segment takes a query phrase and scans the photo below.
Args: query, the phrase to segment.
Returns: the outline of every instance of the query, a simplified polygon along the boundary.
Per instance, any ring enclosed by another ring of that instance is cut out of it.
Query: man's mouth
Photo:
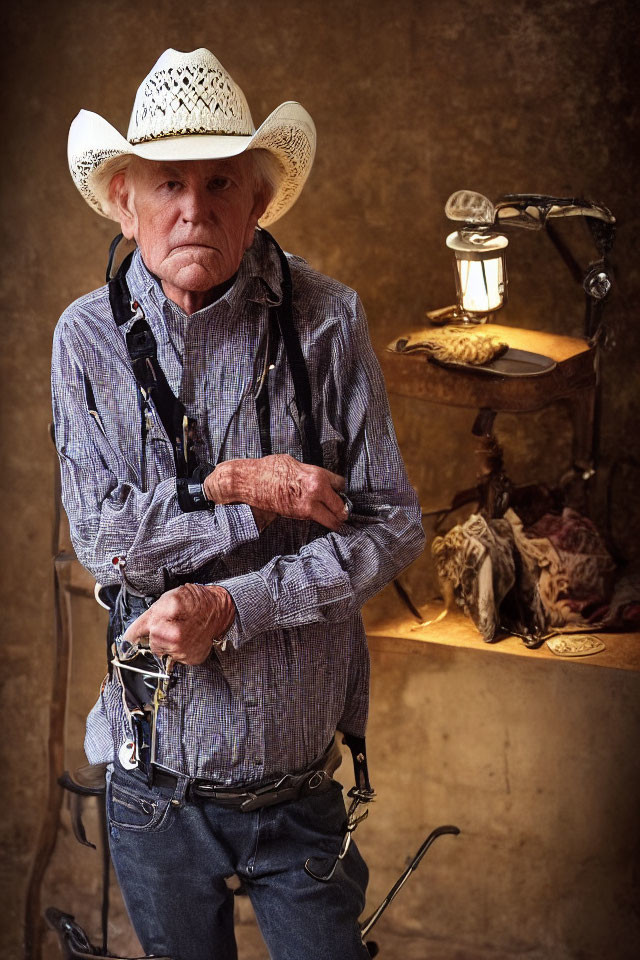
[[[177,251],[187,249],[197,248],[212,249],[217,249],[210,244],[199,242],[191,241],[193,242],[187,242],[174,246],[172,250]]]

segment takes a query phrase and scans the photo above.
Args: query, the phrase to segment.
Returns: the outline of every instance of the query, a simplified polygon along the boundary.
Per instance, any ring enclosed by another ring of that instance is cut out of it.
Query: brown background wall
[[[485,0],[368,1],[222,0],[191,5],[123,0],[45,4],[26,1],[3,15],[3,136],[2,408],[3,640],[4,851],[9,870],[3,957],[18,957],[22,898],[43,804],[53,631],[50,549],[54,463],[48,438],[50,341],[56,319],[69,301],[100,284],[112,225],[91,213],[70,180],[64,159],[68,126],[80,107],[98,111],[125,133],[135,89],[163,49],[207,46],[215,52],[246,92],[256,123],[285,99],[299,99],[316,119],[319,146],[315,169],[299,203],[273,232],[283,246],[360,291],[376,347],[421,321],[424,310],[451,302],[453,289],[443,205],[451,191],[466,186],[491,196],[523,191],[586,196],[605,202],[620,219],[615,258],[620,288],[610,307],[616,342],[603,359],[602,470],[593,488],[594,511],[601,518],[608,469],[623,453],[639,457],[637,359],[640,343],[634,298],[640,291],[636,251],[639,9],[631,0]],[[446,505],[453,491],[473,483],[469,414],[393,398],[393,412],[403,453],[425,510]],[[510,253],[510,301],[502,322],[579,335],[582,322],[582,295],[543,236],[521,232],[513,237]],[[560,922],[551,934],[539,917],[524,930],[521,946],[501,932],[522,926],[517,910],[505,903],[500,919],[463,925],[464,957],[480,956],[481,940],[500,956],[538,949],[537,957],[607,956],[604,945],[605,912],[596,934],[572,940]],[[554,479],[567,464],[567,417],[562,410],[497,420],[514,480]],[[636,469],[622,465],[613,486],[614,530],[623,549],[631,552],[640,532]],[[374,719],[380,735],[406,719],[385,666],[374,661]],[[451,740],[472,752],[474,723],[484,710],[478,699]],[[405,914],[408,938],[453,936],[452,931]],[[76,684],[82,704],[90,702],[101,672],[98,653]],[[459,914],[472,896],[461,877],[444,874],[441,879]],[[376,861],[384,862],[394,828],[392,807],[381,814]],[[412,572],[411,583],[427,597],[432,587],[425,559]],[[84,611],[86,633],[97,651],[101,627],[96,614]],[[385,782],[393,780],[393,736],[380,758]],[[566,234],[586,256],[590,251],[578,222]],[[447,705],[437,688],[440,713],[429,719],[447,731]],[[515,666],[513,678],[501,680],[504,697],[523,681]],[[578,724],[580,696],[592,701],[598,691],[582,689],[574,704]],[[466,786],[467,797],[484,796],[475,777]],[[623,756],[624,713],[614,734]],[[470,705],[481,688],[465,680]],[[615,684],[600,691],[605,700],[617,698]],[[503,703],[491,706],[496,722]]]

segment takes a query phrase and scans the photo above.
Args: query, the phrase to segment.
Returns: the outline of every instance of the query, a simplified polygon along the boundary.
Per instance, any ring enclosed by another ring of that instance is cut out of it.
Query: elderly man
[[[85,746],[90,763],[109,763],[108,809],[112,857],[132,921],[146,951],[182,960],[236,958],[229,876],[238,875],[250,897],[271,956],[280,960],[366,958],[357,920],[363,908],[367,871],[354,843],[325,884],[314,878],[337,858],[345,826],[345,809],[331,747],[336,729],[357,740],[364,736],[368,701],[368,657],[360,607],[424,548],[420,509],[399,455],[382,380],[357,294],[282,252],[264,228],[294,204],[313,162],[316,130],[299,103],[282,103],[255,132],[243,93],[212,54],[202,48],[190,54],[166,50],[137,92],[127,140],[98,115],[81,111],[70,130],[69,161],[75,183],[95,211],[116,221],[137,247],[108,284],[71,304],[56,327],[53,361],[54,418],[65,502],[77,555],[102,585],[100,596],[110,605],[109,672],[88,720]]]

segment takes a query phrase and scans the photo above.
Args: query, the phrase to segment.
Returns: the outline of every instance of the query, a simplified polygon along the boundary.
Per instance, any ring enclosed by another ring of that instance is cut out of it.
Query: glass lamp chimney
[[[486,322],[488,314],[501,308],[506,300],[507,281],[505,255],[508,239],[502,235],[469,230],[452,232],[446,239],[447,246],[454,252],[456,287],[459,307],[468,322],[477,323]]]

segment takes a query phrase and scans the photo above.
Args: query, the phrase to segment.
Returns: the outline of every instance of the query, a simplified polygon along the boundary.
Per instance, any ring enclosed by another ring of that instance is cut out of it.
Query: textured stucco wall
[[[634,236],[638,226],[636,191],[638,8],[631,0],[485,0],[324,1],[222,0],[193,5],[106,0],[43,4],[27,0],[4,13],[2,110],[4,115],[2,376],[3,396],[2,462],[4,635],[2,676],[4,813],[4,848],[10,884],[5,898],[6,958],[19,956],[21,902],[43,802],[49,691],[53,652],[50,534],[54,464],[48,437],[50,340],[57,317],[71,300],[101,283],[105,252],[114,227],[91,213],[70,182],[64,157],[68,125],[79,108],[95,109],[125,132],[136,87],[164,48],[210,47],[245,89],[256,123],[284,99],[300,99],[316,120],[320,144],[315,167],[302,199],[273,232],[284,246],[360,291],[378,347],[422,318],[423,310],[451,302],[453,289],[442,206],[452,190],[467,186],[493,196],[513,191],[585,195],[606,203],[621,220],[615,253],[620,289],[610,308],[617,341],[603,359],[602,465],[593,499],[601,515],[608,466],[624,453],[638,457],[637,357],[640,343],[633,296],[640,292]],[[469,413],[392,398],[393,414],[410,474],[426,510],[445,505],[453,492],[474,482]],[[509,323],[579,334],[583,300],[552,248],[541,236],[522,232],[511,241]],[[562,410],[497,420],[515,480],[553,479],[566,464],[567,419]],[[633,547],[639,532],[636,467],[622,466],[613,487],[615,530],[623,547]],[[541,956],[606,956],[601,932],[576,950],[559,922],[541,945]],[[374,709],[392,725],[403,722],[390,680],[378,665]],[[462,756],[482,694],[470,680],[465,695],[475,707],[450,732],[451,756]],[[505,956],[520,914],[506,903],[502,922],[491,926],[496,956]],[[100,652],[79,682],[83,702],[89,701],[101,673]],[[378,816],[382,861],[394,829],[393,817]],[[86,613],[86,639],[101,645],[98,616]],[[577,222],[566,233],[585,257],[591,253]],[[417,589],[429,577],[423,560],[410,577]],[[475,774],[466,785],[467,794],[485,802]],[[393,774],[393,753],[388,750],[379,782]],[[478,927],[466,925],[469,958]],[[397,662],[393,671],[410,673],[414,664]]]

